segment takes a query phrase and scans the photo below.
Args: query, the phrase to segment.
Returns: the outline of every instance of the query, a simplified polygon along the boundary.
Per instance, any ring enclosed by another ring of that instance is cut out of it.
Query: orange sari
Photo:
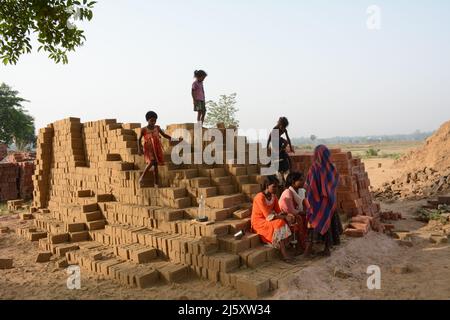
[[[253,230],[258,234],[263,242],[271,244],[276,248],[278,248],[281,241],[287,238],[292,234],[287,224],[284,220],[276,219],[270,221],[270,215],[274,213],[280,213],[281,211],[278,202],[278,198],[273,194],[271,201],[267,200],[266,196],[262,192],[254,197],[251,221]]]

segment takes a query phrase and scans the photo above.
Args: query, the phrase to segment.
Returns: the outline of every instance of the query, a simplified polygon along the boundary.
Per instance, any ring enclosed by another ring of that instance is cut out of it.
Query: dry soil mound
[[[401,169],[401,173],[399,177],[391,181],[386,182],[380,189],[375,191],[375,196],[379,198],[385,198],[392,199],[418,197],[427,197],[446,192],[450,190],[450,120],[442,125],[440,129],[432,136],[427,140],[425,146],[411,152],[397,161],[396,166]]]

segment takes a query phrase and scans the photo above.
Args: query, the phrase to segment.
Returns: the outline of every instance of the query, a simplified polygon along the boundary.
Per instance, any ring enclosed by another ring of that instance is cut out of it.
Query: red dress
[[[273,194],[271,201],[267,200],[266,196],[261,191],[254,199],[251,220],[253,230],[258,234],[263,242],[271,244],[278,249],[280,241],[281,241],[287,238],[292,234],[286,222],[283,220],[278,219],[270,221],[269,216],[273,213],[280,213],[281,211],[278,202],[278,198]]]
[[[160,136],[160,127],[156,125],[152,131],[146,127],[142,128],[141,134],[144,139],[143,150],[144,148],[144,157],[147,164],[151,164],[152,162],[156,161],[156,163],[160,165],[164,165],[164,161],[163,150],[161,141]]]

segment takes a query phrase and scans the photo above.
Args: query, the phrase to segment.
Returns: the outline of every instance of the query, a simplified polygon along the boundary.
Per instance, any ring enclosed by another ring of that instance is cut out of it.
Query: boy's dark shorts
[[[205,101],[203,101],[197,100],[199,101],[195,101],[194,107],[194,111],[199,112],[206,112],[206,105]]]

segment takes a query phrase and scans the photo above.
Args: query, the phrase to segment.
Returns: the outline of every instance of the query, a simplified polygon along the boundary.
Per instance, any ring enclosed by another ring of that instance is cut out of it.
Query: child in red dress
[[[172,140],[172,137],[168,135],[156,124],[158,116],[155,112],[151,111],[146,114],[146,118],[148,125],[141,129],[138,146],[139,154],[144,156],[147,164],[139,180],[139,183],[142,188],[143,184],[143,178],[150,170],[153,174],[155,187],[158,187],[158,165],[164,165],[164,157],[162,145],[160,135],[167,139]],[[142,145],[142,139],[144,139],[144,143]]]

